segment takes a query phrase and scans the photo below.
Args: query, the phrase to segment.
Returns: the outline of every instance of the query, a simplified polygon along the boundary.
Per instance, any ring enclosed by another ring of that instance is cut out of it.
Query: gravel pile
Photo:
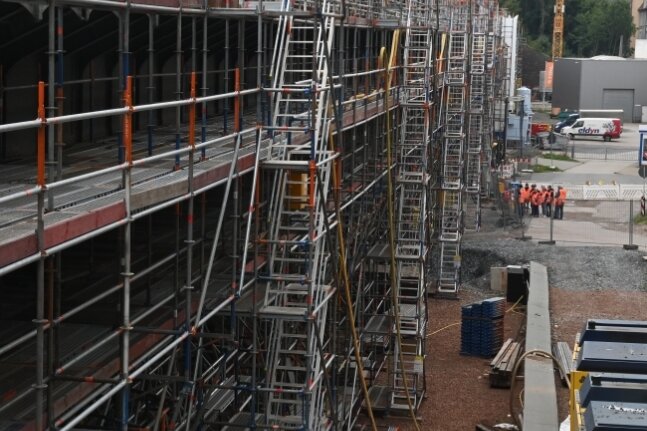
[[[567,289],[580,290],[598,290],[611,288],[616,290],[647,291],[647,262],[643,261],[641,252],[612,247],[567,247],[539,245],[530,241],[522,241],[514,239],[482,240],[471,239],[463,243],[463,282],[472,287],[480,287],[485,283],[489,283],[489,267],[524,264],[535,261],[547,266],[550,286]]]
[[[598,291],[602,289],[610,289],[628,291],[647,291],[647,263],[642,258],[644,252],[623,250],[621,246],[614,247],[576,246],[562,246],[540,245],[535,241],[523,241],[515,239],[521,235],[519,229],[509,224],[503,228],[499,212],[485,206],[482,212],[483,222],[481,231],[477,233],[470,233],[465,236],[463,243],[462,280],[464,288],[489,289],[489,272],[491,266],[500,266],[526,264],[533,260],[548,267],[549,282],[551,286],[571,290],[587,290]]]

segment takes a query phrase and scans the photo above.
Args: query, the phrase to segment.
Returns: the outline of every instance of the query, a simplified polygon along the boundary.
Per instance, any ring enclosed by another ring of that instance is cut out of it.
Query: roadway
[[[574,155],[575,162],[553,161],[552,164],[561,170],[560,172],[536,173],[528,176],[522,181],[531,180],[538,182],[575,185],[590,184],[610,184],[614,183],[627,184],[643,184],[643,180],[640,176],[638,170],[639,140],[638,123],[625,124],[623,133],[620,138],[607,143],[601,138],[580,138],[570,141],[567,150],[555,151],[559,153],[565,152],[568,156]],[[551,160],[538,158],[538,164],[550,165]]]

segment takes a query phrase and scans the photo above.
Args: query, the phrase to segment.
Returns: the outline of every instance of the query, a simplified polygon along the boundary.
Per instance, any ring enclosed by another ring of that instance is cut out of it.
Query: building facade
[[[577,110],[582,109],[620,109],[624,110],[623,122],[635,122],[640,121],[642,106],[647,106],[647,88],[645,84],[647,80],[647,60],[639,59],[626,59],[605,57],[605,59],[593,58],[589,59],[575,58],[563,58],[555,59],[553,100],[553,106],[563,109]]]

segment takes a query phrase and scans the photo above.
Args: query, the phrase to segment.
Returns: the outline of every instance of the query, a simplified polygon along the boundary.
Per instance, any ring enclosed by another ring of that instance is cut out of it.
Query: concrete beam
[[[524,359],[524,396],[523,431],[554,431],[559,429],[558,421],[557,402],[553,361],[547,358],[531,355]],[[547,267],[532,261],[530,267],[530,280],[529,295],[527,307],[526,338],[525,351],[538,350],[551,353],[551,334]]]

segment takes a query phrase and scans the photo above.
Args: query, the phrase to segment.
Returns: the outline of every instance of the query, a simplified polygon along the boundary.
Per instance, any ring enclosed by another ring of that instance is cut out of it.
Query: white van
[[[575,123],[570,126],[562,128],[561,133],[567,136],[571,139],[575,139],[576,136],[592,137],[593,136],[602,136],[605,141],[609,141],[613,138],[619,138],[622,131],[622,125],[620,119],[600,118],[580,118]]]

